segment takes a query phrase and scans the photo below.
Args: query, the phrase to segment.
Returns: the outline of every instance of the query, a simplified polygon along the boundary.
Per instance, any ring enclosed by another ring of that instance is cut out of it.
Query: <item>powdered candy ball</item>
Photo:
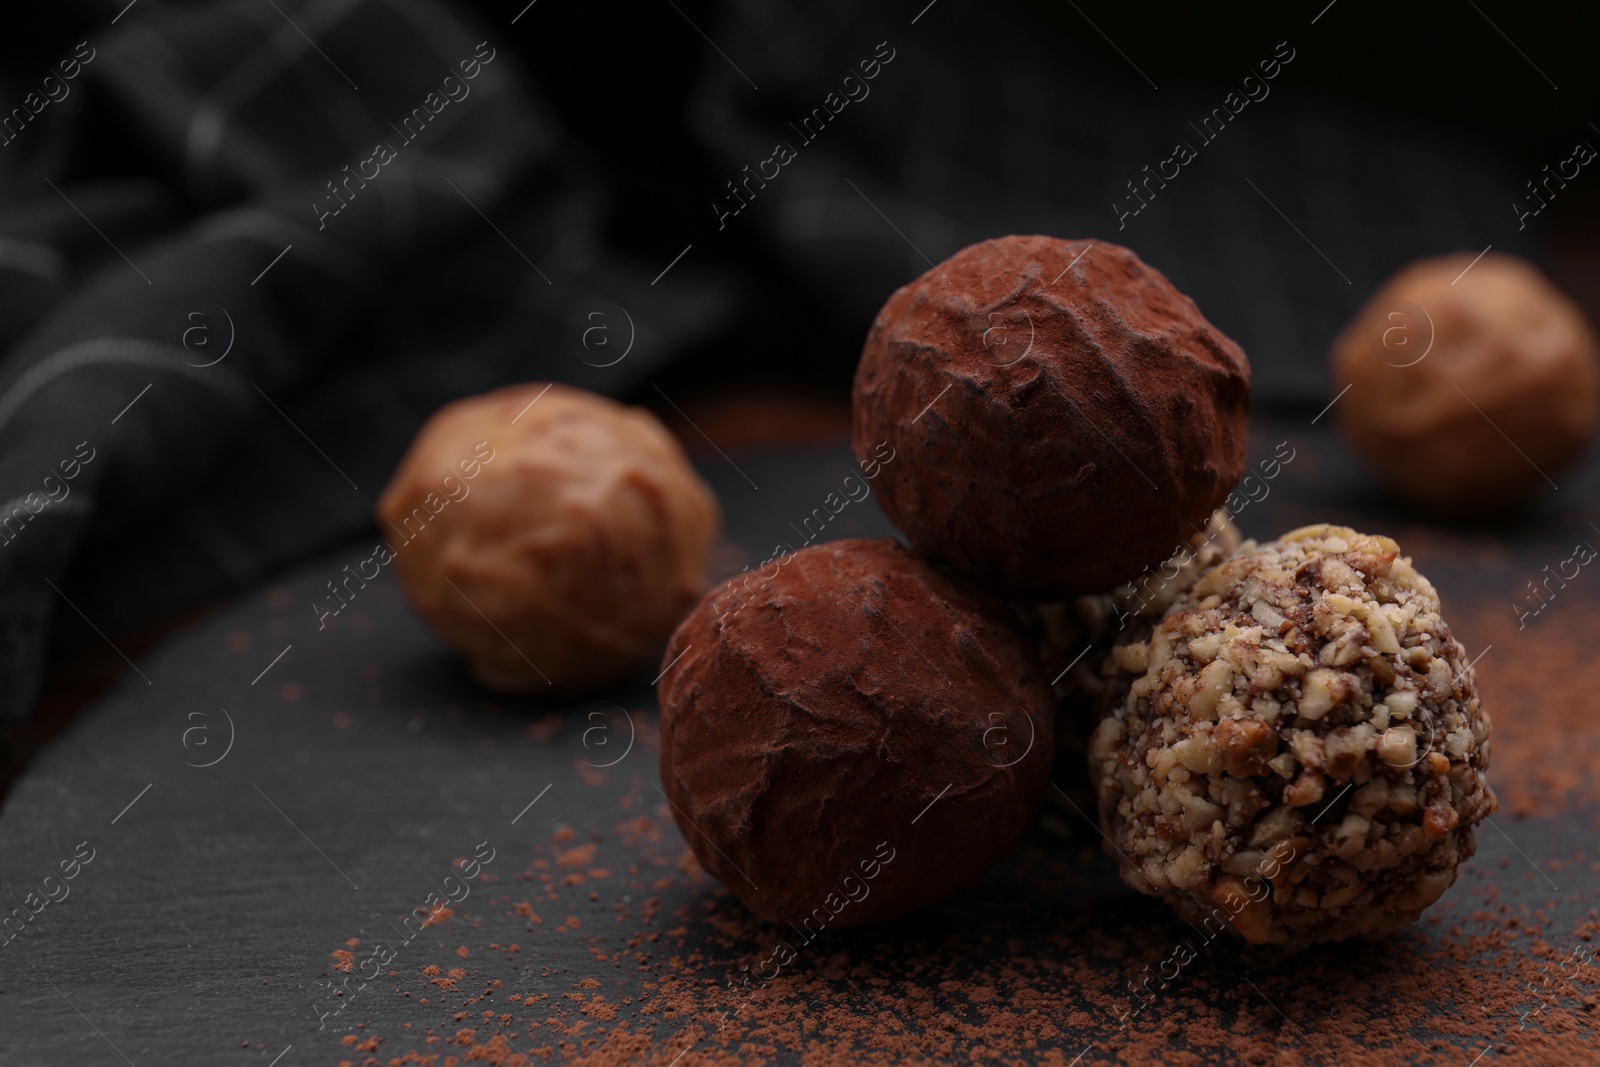
[[[1424,510],[1454,515],[1494,511],[1548,487],[1583,450],[1600,422],[1600,346],[1581,310],[1527,261],[1492,251],[1478,259],[1470,252],[1418,262],[1402,270],[1377,293],[1336,340],[1333,349],[1334,388],[1343,393],[1334,409],[1342,431],[1376,476],[1395,496]]]
[[[721,520],[714,496],[693,470],[678,443],[651,413],[562,385],[530,383],[459,401],[440,410],[425,424],[378,503],[379,524],[395,549],[394,563],[413,606],[445,642],[465,654],[476,678],[488,688],[506,692],[579,692],[613,686],[644,667],[705,588],[708,559]]]
[[[1105,590],[1166,559],[1206,522],[1244,472],[1250,371],[1242,350],[1207,321],[1191,301],[1128,249],[1108,243],[1013,235],[970,246],[892,294],[871,327],[854,382],[853,446],[862,460],[878,442],[890,441],[898,456],[876,483],[881,506],[913,546],[1018,599],[1050,599]]]
[[[759,917],[812,931],[895,917],[938,903],[972,886],[1013,846],[1038,811],[1053,759],[1052,697],[1033,648],[1004,604],[960,577],[915,558],[893,541],[846,540],[811,546],[709,592],[674,635],[663,660],[661,774],[675,818],[699,861]]]

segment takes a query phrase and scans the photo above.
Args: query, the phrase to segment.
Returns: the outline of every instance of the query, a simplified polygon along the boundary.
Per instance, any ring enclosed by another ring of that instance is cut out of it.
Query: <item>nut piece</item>
[[[1130,887],[1165,899],[1196,926],[1229,927],[1247,940],[1296,948],[1322,941],[1385,936],[1411,920],[1444,892],[1475,847],[1473,827],[1496,807],[1487,782],[1490,722],[1479,705],[1471,664],[1441,617],[1436,593],[1391,540],[1333,526],[1314,526],[1261,545],[1248,541],[1179,596],[1152,630],[1127,634],[1120,648],[1143,644],[1143,653],[1117,653],[1106,658],[1108,715],[1097,728],[1088,749],[1103,828]]]
[[[1277,754],[1279,739],[1275,729],[1254,718],[1230,718],[1219,723],[1216,733],[1217,742],[1222,747],[1222,764],[1227,773],[1239,777],[1250,777],[1267,773],[1270,760]]]
[[[1578,457],[1600,420],[1600,347],[1581,310],[1530,263],[1510,255],[1465,253],[1411,264],[1389,281],[1354,318],[1333,346],[1333,389],[1349,391],[1334,412],[1347,437],[1385,486],[1401,499],[1426,509],[1449,514],[1487,511],[1543,488],[1545,479]]]
[[[1409,725],[1402,725],[1389,728],[1383,733],[1376,749],[1381,760],[1389,766],[1402,769],[1412,767],[1418,762],[1415,731]]]
[[[1160,273],[1118,244],[1011,235],[969,246],[893,294],[875,318],[853,384],[853,445],[863,464],[881,442],[893,442],[897,458],[876,479],[880,506],[913,545],[1016,599],[1047,599],[1103,591],[1166,559],[1222,501],[1244,472],[1250,373],[1245,355]]]
[[[669,432],[648,412],[565,386],[533,383],[458,401],[440,410],[424,425],[377,504],[378,523],[391,543],[400,580],[417,611],[444,641],[466,654],[474,674],[485,687],[506,692],[583,691],[611,686],[646,665],[705,587],[707,562],[720,522],[716,501]]]

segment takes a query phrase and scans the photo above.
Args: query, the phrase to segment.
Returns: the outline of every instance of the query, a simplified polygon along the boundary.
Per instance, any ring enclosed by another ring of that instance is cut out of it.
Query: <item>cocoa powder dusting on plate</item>
[[[1066,845],[1035,836],[980,891],[922,917],[805,938],[793,928],[760,923],[694,865],[664,810],[631,816],[594,844],[616,873],[571,884],[562,844],[546,843],[511,887],[496,887],[444,933],[441,951],[470,936],[471,958],[441,982],[432,966],[401,968],[392,996],[434,992],[431,1022],[396,1033],[361,1024],[358,1034],[383,1038],[382,1054],[340,1062],[451,1067],[545,1063],[679,1065],[797,1063],[825,1067],[911,1063],[1074,1063],[1187,1064],[1416,1063],[1465,1065],[1491,1045],[1486,1062],[1534,1065],[1591,1064],[1596,1049],[1600,968],[1589,956],[1600,910],[1563,929],[1542,905],[1551,892],[1534,868],[1513,870],[1512,892],[1485,877],[1483,855],[1425,919],[1382,944],[1344,943],[1288,957],[1205,936],[1116,885],[1087,831]],[[1568,856],[1560,866],[1564,900],[1592,898],[1597,864],[1587,856]],[[593,964],[583,976],[543,962],[556,938],[582,945]],[[534,923],[531,902],[547,920]]]
[[[1571,827],[1600,824],[1600,665],[1600,617],[1579,597],[1557,600],[1524,630],[1503,600],[1452,595],[1453,582],[1441,582],[1448,619],[1472,658],[1494,729],[1490,778],[1503,806],[1479,832],[1479,851],[1444,897],[1418,921],[1379,943],[1345,942],[1286,956],[1198,930],[1121,886],[1091,823],[1066,810],[1068,839],[1036,832],[974,892],[916,917],[808,936],[792,925],[759,923],[697,865],[645,772],[594,792],[582,826],[562,826],[468,900],[438,932],[438,972],[420,950],[343,1015],[363,1052],[341,1046],[342,1064],[503,1065],[570,1063],[592,1067],[799,1064],[822,1067],[934,1064],[1162,1065],[1417,1064],[1538,1067],[1593,1065],[1600,1052],[1600,855]],[[378,1004],[378,997],[403,998],[408,1025]],[[654,721],[639,717],[646,752],[655,748]]]
[[[1493,717],[1493,759],[1490,776],[1505,812],[1523,818],[1577,807],[1600,807],[1600,662],[1600,617],[1592,600],[1553,601],[1534,623],[1522,628],[1508,603],[1492,603],[1453,613],[1458,634],[1464,634],[1473,657],[1483,653],[1476,666],[1483,702]]]

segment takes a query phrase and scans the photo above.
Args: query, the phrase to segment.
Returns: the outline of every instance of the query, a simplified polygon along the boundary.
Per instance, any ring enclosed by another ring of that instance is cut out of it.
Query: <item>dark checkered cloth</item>
[[[63,642],[124,629],[224,595],[371,524],[372,502],[419,423],[443,401],[508,382],[549,376],[612,393],[625,392],[727,315],[728,289],[681,272],[650,285],[659,265],[633,264],[607,249],[600,235],[606,205],[501,33],[429,0],[244,0],[199,5],[140,0],[112,24],[122,3],[67,3],[84,27],[3,87],[5,100],[26,112],[0,124],[0,348],[0,722],[30,708],[52,619]],[[567,344],[569,318],[597,296],[627,308],[638,328],[630,358],[614,367]]]

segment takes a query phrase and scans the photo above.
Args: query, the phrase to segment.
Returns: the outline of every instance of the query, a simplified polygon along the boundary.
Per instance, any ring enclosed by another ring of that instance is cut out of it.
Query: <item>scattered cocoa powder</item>
[[[512,892],[481,901],[483,928],[523,925],[527,947],[475,952],[472,964],[433,982],[445,992],[431,1023],[385,1037],[385,1058],[350,1062],[460,1067],[479,1062],[508,1067],[536,1063],[696,1065],[801,1062],[818,1067],[912,1063],[1074,1063],[1138,1064],[1404,1062],[1465,1065],[1491,1044],[1497,1064],[1591,1064],[1596,1041],[1600,965],[1573,957],[1600,931],[1600,910],[1560,925],[1534,870],[1518,881],[1470,864],[1446,900],[1385,944],[1316,949],[1292,959],[1220,938],[1210,941],[1117,886],[1109,864],[1100,869],[1090,827],[1066,846],[1036,835],[986,887],[928,917],[822,935],[809,944],[791,930],[758,922],[692,862],[665,809],[621,822],[599,851],[621,850],[623,833],[638,842],[622,872],[574,891],[552,875],[560,848],[542,846]],[[590,934],[568,921],[534,925],[514,898],[540,885],[546,912],[614,913],[613,930]],[[585,943],[594,971],[579,978],[543,963],[550,939],[575,937]],[[1562,874],[1564,907],[1570,912],[1581,880],[1592,898],[1600,863],[1572,854]],[[798,957],[769,983],[750,973],[780,940],[793,946]],[[517,974],[531,988],[504,1001],[495,995],[493,973]],[[432,966],[403,971],[395,993],[416,988]],[[1160,968],[1180,942],[1195,950],[1187,966]],[[672,913],[656,913],[650,890],[683,901]]]
[[[1067,840],[1036,832],[975,891],[920,916],[805,938],[784,927],[758,922],[698,867],[645,772],[594,790],[594,805],[614,804],[612,819],[557,830],[494,884],[460,904],[438,956],[462,964],[443,972],[426,960],[399,961],[390,985],[398,1007],[358,998],[342,1016],[361,1042],[379,1038],[382,1049],[337,1062],[364,1067],[577,1064],[587,1067],[803,1064],[820,1067],[963,1063],[1119,1064],[1419,1064],[1538,1067],[1592,1065],[1600,1042],[1600,913],[1600,855],[1576,826],[1596,825],[1600,801],[1600,614],[1579,594],[1555,602],[1523,630],[1506,600],[1463,596],[1461,544],[1431,544],[1412,529],[1397,534],[1439,585],[1453,630],[1473,657],[1483,703],[1494,719],[1492,781],[1503,806],[1479,832],[1480,851],[1437,905],[1379,945],[1343,943],[1289,957],[1198,932],[1120,885],[1091,822],[1066,807]],[[785,937],[797,956],[766,983],[752,973]],[[1485,541],[1473,565],[1493,576],[1516,568]],[[660,744],[654,723],[636,712],[644,758]],[[594,843],[581,864],[561,866],[561,858]],[[464,942],[472,958],[458,961],[447,954]],[[1193,954],[1180,968],[1173,961],[1180,944]]]
[[[1600,806],[1600,667],[1595,658],[1600,648],[1600,620],[1593,601],[1574,599],[1553,602],[1535,624],[1519,630],[1511,604],[1498,602],[1451,612],[1471,655],[1483,654],[1476,667],[1484,707],[1489,708],[1494,720],[1492,781],[1505,811],[1524,818],[1579,804]]]

